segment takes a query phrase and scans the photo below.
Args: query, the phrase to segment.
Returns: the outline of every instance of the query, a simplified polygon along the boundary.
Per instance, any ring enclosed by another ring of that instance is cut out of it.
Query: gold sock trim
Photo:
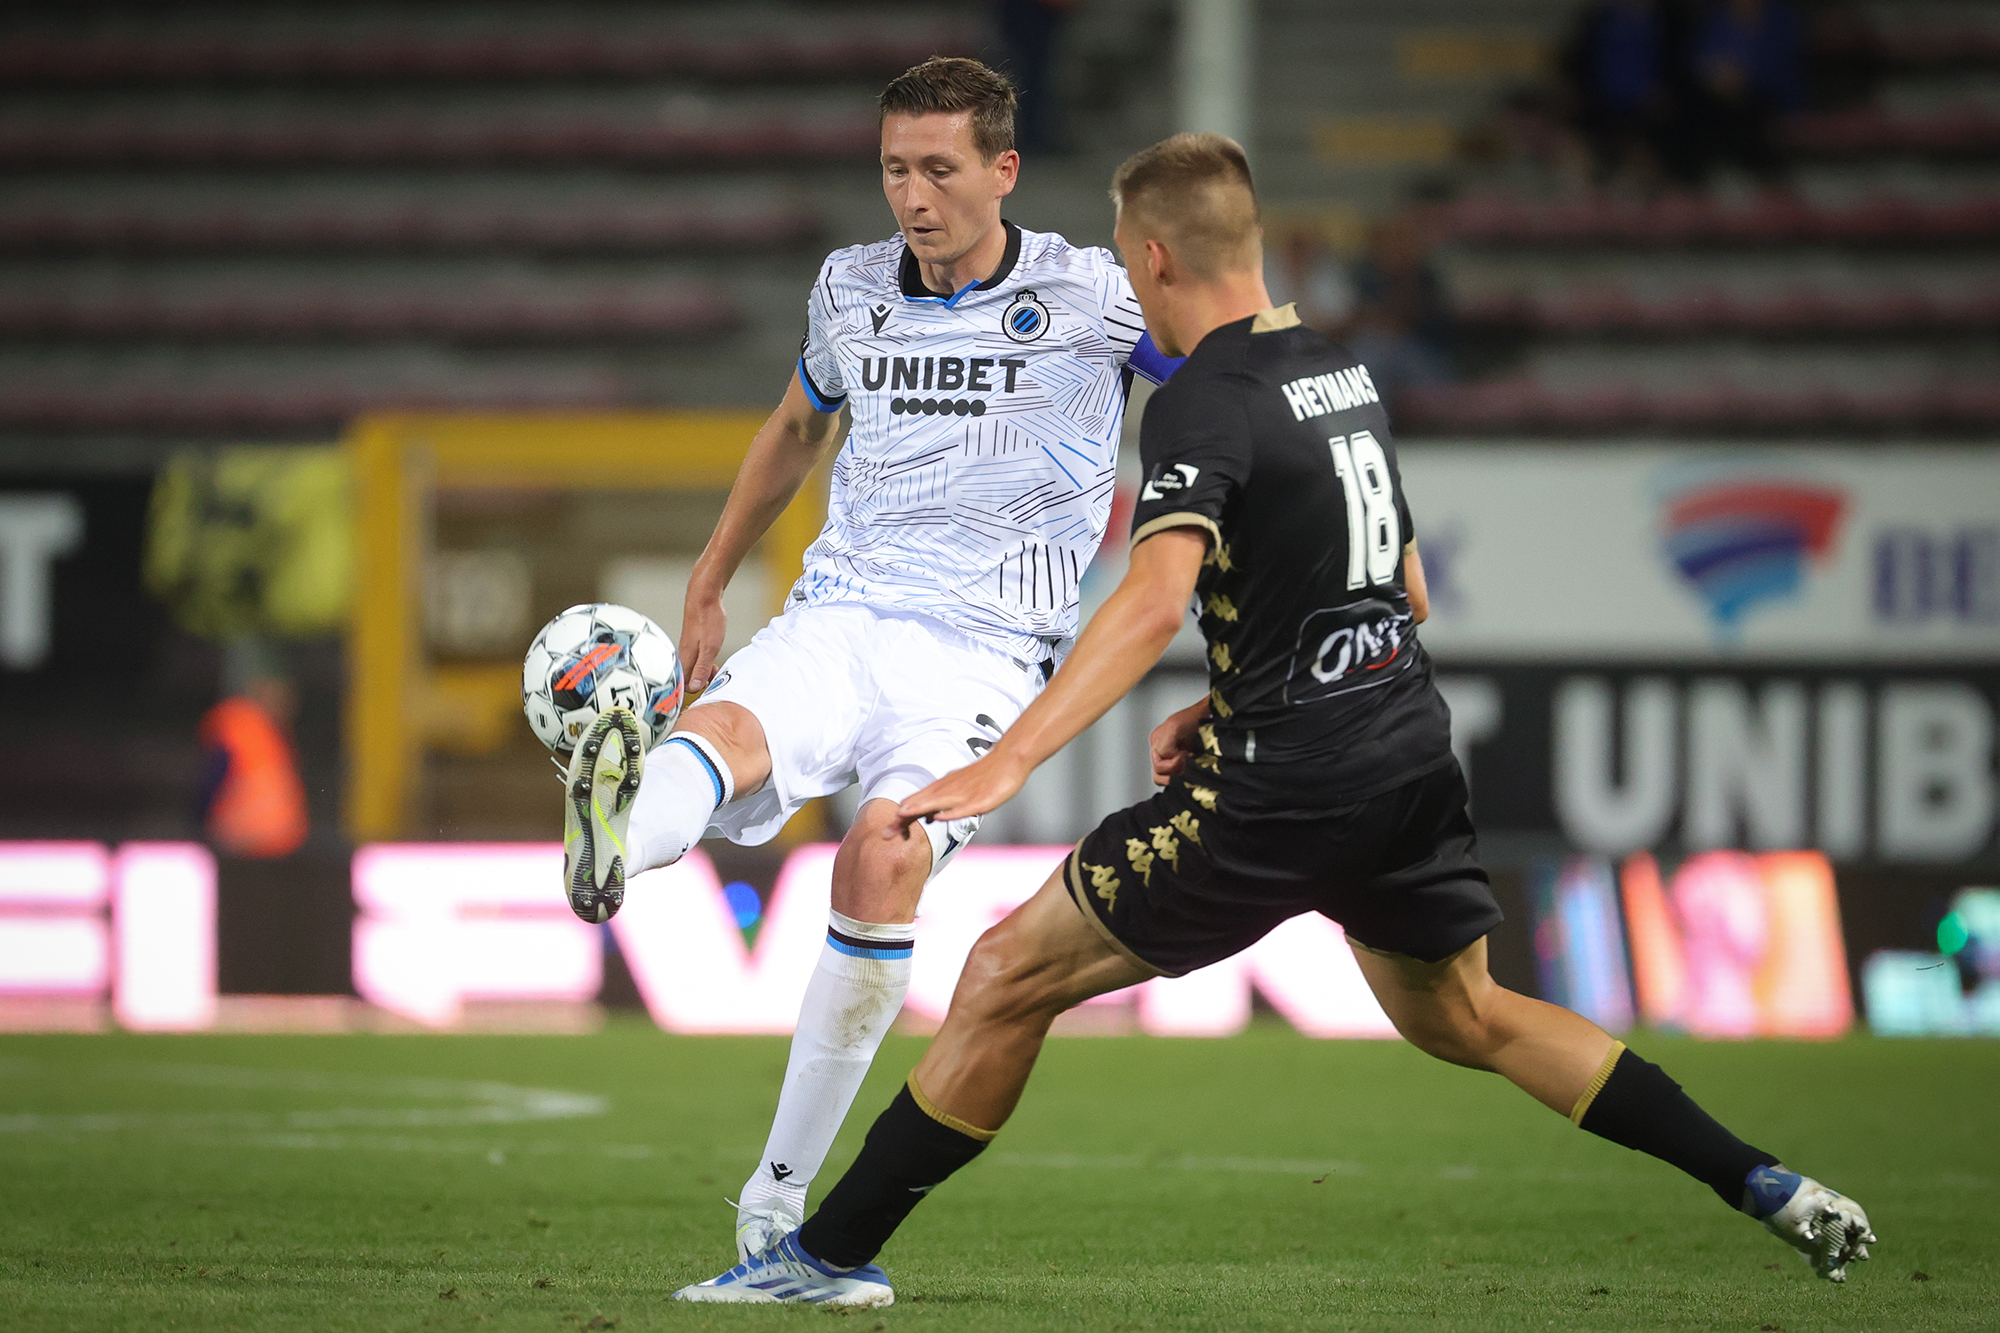
[[[1580,1127],[1590,1107],[1610,1078],[1619,1059],[1627,1048],[1623,1042],[1614,1040],[1612,1047],[1599,1068],[1578,1098],[1570,1114],[1571,1122]]]
[[[999,1131],[979,1128],[940,1109],[924,1094],[912,1072],[907,1081],[908,1090],[920,1110],[933,1119],[953,1130],[984,1143],[993,1141]]]

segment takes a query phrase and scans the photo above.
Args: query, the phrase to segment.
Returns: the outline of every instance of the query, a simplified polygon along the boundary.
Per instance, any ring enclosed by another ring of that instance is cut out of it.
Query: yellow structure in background
[[[356,536],[355,596],[349,658],[347,823],[356,843],[403,837],[423,751],[465,732],[492,735],[513,724],[520,705],[519,668],[505,665],[433,668],[421,632],[424,565],[430,497],[436,487],[707,490],[728,488],[763,417],[752,413],[686,413],[587,415],[383,415],[360,418],[344,441],[353,469]],[[810,485],[781,516],[763,542],[777,613],[824,518],[824,494]]]

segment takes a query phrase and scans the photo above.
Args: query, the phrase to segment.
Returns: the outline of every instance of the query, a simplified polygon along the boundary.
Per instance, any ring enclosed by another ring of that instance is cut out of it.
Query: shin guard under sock
[[[809,1254],[832,1266],[853,1268],[872,1261],[895,1230],[926,1194],[979,1154],[998,1131],[982,1130],[941,1112],[924,1098],[913,1076],[871,1128],[859,1156],[800,1231],[799,1243]]]
[[[1709,1185],[1731,1209],[1744,1209],[1747,1176],[1758,1167],[1777,1163],[1779,1159],[1741,1141],[1699,1107],[1662,1069],[1615,1043],[1599,1072],[1577,1101],[1570,1118],[1582,1128],[1618,1144],[1657,1157]]]

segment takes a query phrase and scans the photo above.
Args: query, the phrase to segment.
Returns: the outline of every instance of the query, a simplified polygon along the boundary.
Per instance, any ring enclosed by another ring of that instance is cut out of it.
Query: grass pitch
[[[2000,1231],[1992,1204],[2000,1172],[2000,1045],[1976,1043],[1707,1044],[1636,1039],[1727,1124],[1864,1201],[1884,1241],[1843,1289],[1817,1281],[1790,1251],[1669,1168],[1581,1133],[1497,1079],[1440,1065],[1399,1044],[1320,1042],[1266,1029],[1229,1041],[1064,1038],[1051,1043],[1017,1119],[982,1159],[924,1203],[884,1256],[899,1303],[845,1327],[873,1330],[1468,1329],[1972,1329],[2000,1325]],[[676,1039],[627,1021],[593,1037],[13,1037],[0,1039],[0,1321],[6,1329],[505,1330],[800,1329],[841,1317],[813,1309],[673,1306],[668,1293],[727,1265],[732,1195],[758,1153],[786,1048],[780,1039]],[[901,1037],[888,1043],[820,1187],[829,1186],[922,1047]]]

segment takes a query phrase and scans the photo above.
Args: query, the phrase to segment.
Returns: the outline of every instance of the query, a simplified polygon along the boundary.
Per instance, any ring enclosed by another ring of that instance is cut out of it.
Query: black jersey
[[[1134,542],[1167,528],[1194,525],[1208,530],[1211,545],[1197,584],[1195,609],[1208,646],[1212,713],[1196,763],[1226,780],[1237,798],[1265,808],[1313,809],[1366,799],[1450,761],[1449,717],[1416,634],[1403,580],[1404,551],[1414,534],[1384,410],[1366,369],[1337,344],[1302,326],[1288,305],[1211,331],[1145,409],[1140,440],[1145,480],[1134,516]]]

